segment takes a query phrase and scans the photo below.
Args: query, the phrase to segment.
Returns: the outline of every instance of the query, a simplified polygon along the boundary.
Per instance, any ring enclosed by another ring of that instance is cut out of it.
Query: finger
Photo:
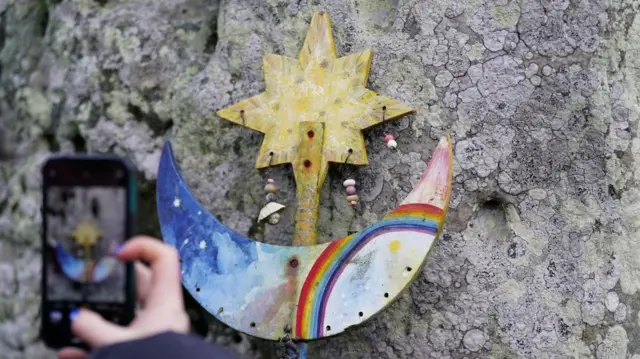
[[[148,295],[149,289],[151,287],[152,279],[152,273],[150,269],[145,265],[139,262],[136,262],[135,265],[136,283],[137,291],[137,298],[138,302],[144,302]]]
[[[71,314],[72,320],[71,327],[73,334],[92,347],[99,347],[128,340],[131,335],[126,328],[121,327],[107,321],[95,312],[87,309],[81,309],[77,312]]]
[[[88,353],[78,348],[71,347],[68,347],[61,349],[59,353],[58,354],[58,359],[84,359],[88,358]]]
[[[164,243],[157,239],[145,236],[138,236],[126,242],[122,249],[118,252],[117,256],[122,260],[128,261],[139,260],[149,263],[152,272],[151,283],[145,298],[145,306],[159,304],[163,306],[177,307],[182,308],[183,304],[180,276],[180,266],[177,252],[175,248]]]

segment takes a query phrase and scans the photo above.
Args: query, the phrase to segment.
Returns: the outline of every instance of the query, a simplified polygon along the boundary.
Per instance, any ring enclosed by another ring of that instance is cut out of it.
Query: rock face
[[[362,0],[301,2],[242,0],[219,3],[204,0],[8,0],[0,1],[0,324],[0,358],[54,358],[37,339],[40,270],[39,165],[52,151],[111,151],[130,157],[141,173],[143,213],[153,213],[155,173],[162,143],[171,138],[184,174],[199,200],[236,231],[272,243],[288,243],[292,227],[292,211],[285,211],[278,226],[256,224],[267,176],[277,180],[279,201],[291,208],[295,186],[290,168],[253,169],[262,136],[215,117],[215,110],[263,91],[262,55],[267,52],[297,57],[313,11],[329,11],[339,56],[369,47],[375,52],[368,88],[417,108],[416,114],[365,132],[370,165],[362,168],[334,165],[323,188],[319,241],[344,236],[354,219],[372,224],[402,200],[425,167],[439,136],[448,131],[455,133],[455,188],[444,232],[422,274],[405,295],[374,320],[346,334],[310,346],[313,358],[357,358],[570,357],[625,358],[640,355],[639,301],[640,277],[640,150],[638,131],[640,60],[638,2],[593,0],[464,0]],[[211,319],[210,336],[250,358],[275,358],[275,345],[240,335]],[[363,209],[355,215],[344,199],[343,179],[356,178]],[[157,218],[148,216],[141,219],[142,231],[157,235]],[[389,151],[383,142],[384,132],[397,136],[398,151]]]

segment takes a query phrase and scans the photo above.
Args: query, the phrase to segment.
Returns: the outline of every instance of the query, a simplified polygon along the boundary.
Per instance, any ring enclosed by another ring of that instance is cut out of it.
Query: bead
[[[353,195],[356,194],[356,190],[355,186],[348,186],[346,189],[346,193],[349,195]]]
[[[271,202],[275,200],[275,194],[273,193],[268,193],[266,196],[266,200],[267,202]]]
[[[352,205],[356,205],[357,203],[357,201],[351,201],[350,204]]]
[[[395,137],[392,135],[389,134],[384,137],[384,141],[387,142],[395,140]]]
[[[267,178],[267,183],[271,183],[272,185],[274,182],[275,181],[271,178],[269,178],[268,180]]]
[[[272,183],[268,183],[264,188],[267,193],[275,193],[277,190],[276,186]]]
[[[351,179],[348,179],[343,182],[343,185],[345,188],[351,186],[355,186],[356,184],[355,180]]]
[[[397,142],[395,140],[391,140],[387,142],[387,147],[391,149],[395,149],[397,146]]]
[[[279,213],[272,213],[268,218],[268,223],[272,225],[274,225],[280,222],[281,217]]]
[[[348,202],[352,202],[357,201],[359,200],[359,196],[354,194],[355,195],[350,195],[346,197],[346,199]]]

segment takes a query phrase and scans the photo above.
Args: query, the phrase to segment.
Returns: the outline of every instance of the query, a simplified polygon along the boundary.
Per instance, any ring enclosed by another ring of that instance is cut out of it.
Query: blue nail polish
[[[120,244],[113,249],[113,253],[117,255],[123,248],[124,247],[124,243]]]
[[[79,313],[79,309],[77,308],[73,308],[75,309],[72,309],[69,315],[69,318],[72,323],[76,317]]]

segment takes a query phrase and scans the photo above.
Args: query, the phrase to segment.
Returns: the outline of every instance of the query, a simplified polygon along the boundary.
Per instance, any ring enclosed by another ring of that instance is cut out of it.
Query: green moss
[[[520,18],[520,7],[518,2],[513,1],[506,5],[490,5],[489,8],[492,12],[494,16],[497,23],[502,28],[512,28],[516,26]]]
[[[134,36],[125,36],[120,29],[112,27],[108,27],[103,30],[105,43],[108,45],[117,47],[118,51],[122,57],[124,63],[136,63],[140,58],[139,49],[141,44],[140,39]]]
[[[107,108],[106,113],[107,117],[117,124],[122,125],[133,116],[129,112],[127,106],[129,102],[129,94],[123,92],[117,91],[112,91],[107,97],[110,103]]]
[[[211,34],[215,29],[212,30],[206,23],[200,23],[198,32],[190,32],[188,35],[188,42],[190,46],[199,51],[204,51],[206,47],[208,41]]]
[[[44,92],[31,88],[26,87],[19,91],[17,97],[22,108],[32,118],[36,120],[35,124],[42,128],[48,128],[51,124],[51,103]]]

